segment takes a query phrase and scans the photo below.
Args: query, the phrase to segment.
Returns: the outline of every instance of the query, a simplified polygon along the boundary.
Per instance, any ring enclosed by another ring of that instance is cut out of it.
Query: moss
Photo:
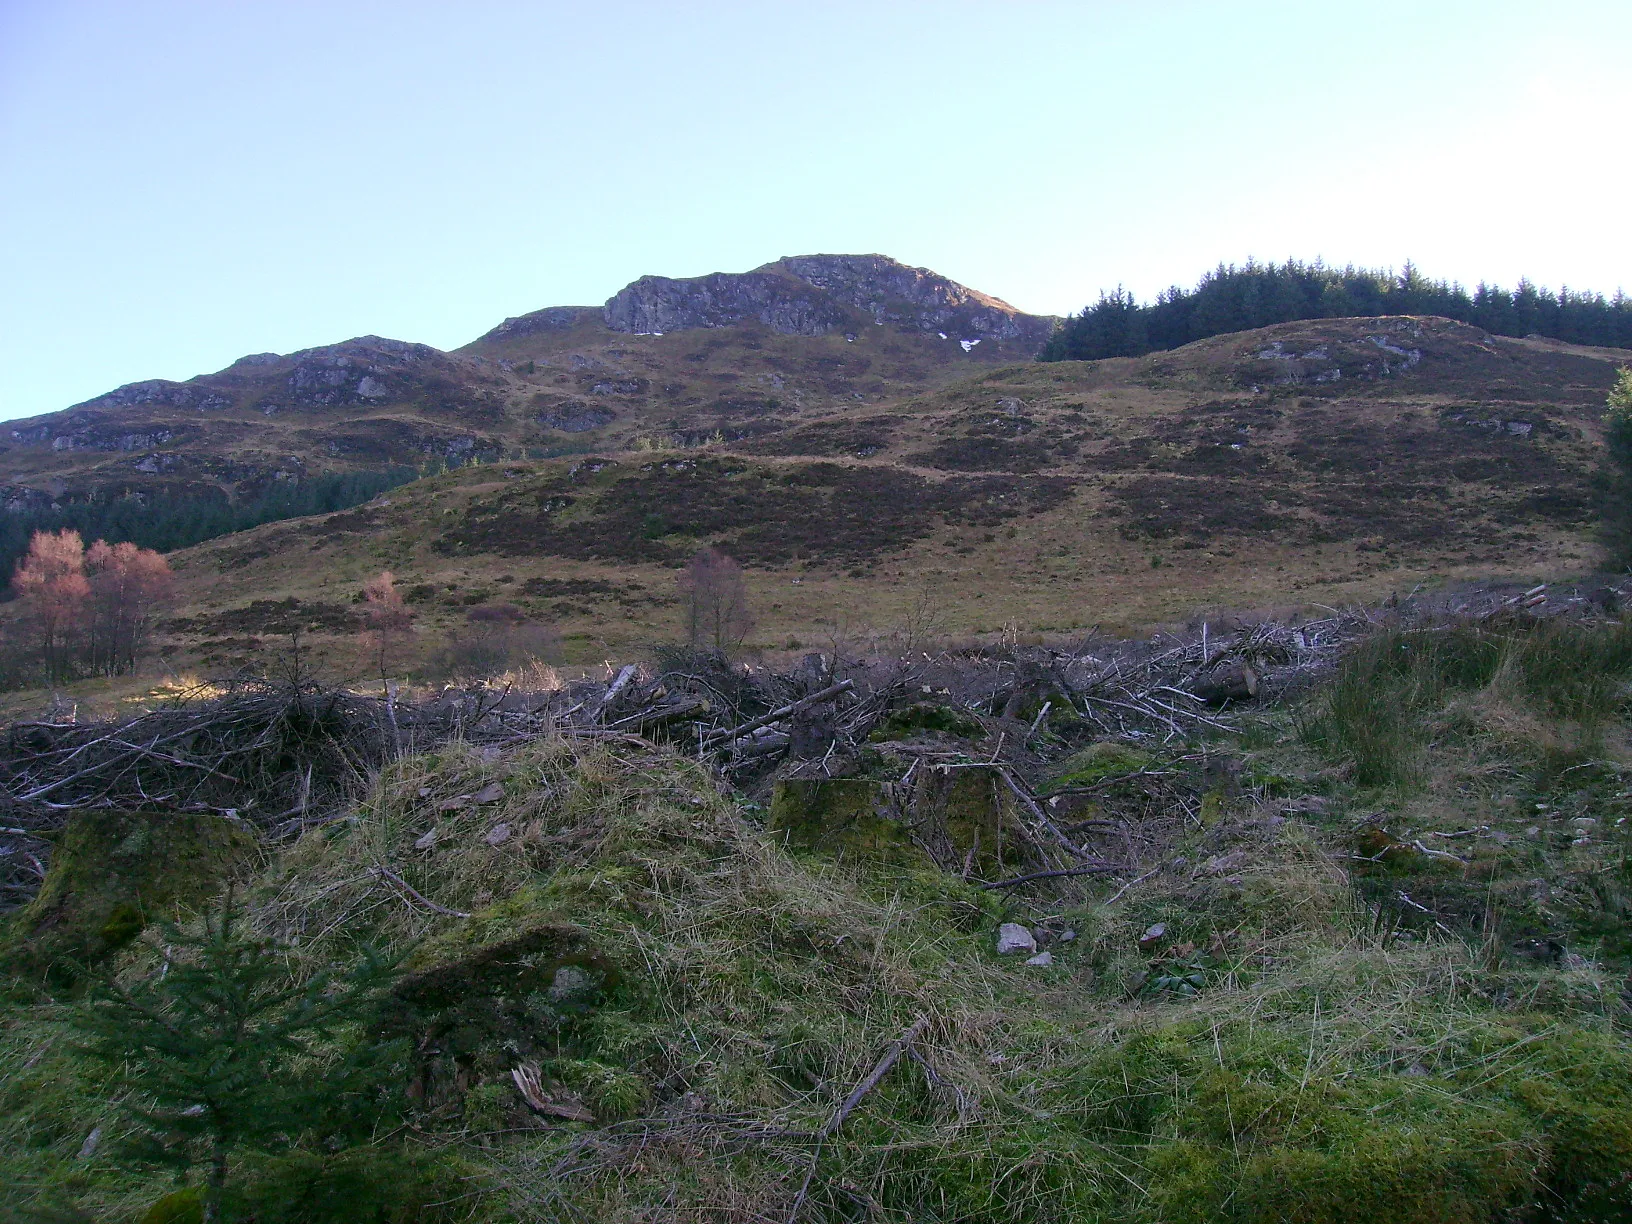
[[[937,866],[950,870],[977,869],[982,873],[1000,868],[1004,860],[1004,825],[1011,817],[1011,802],[995,771],[981,766],[942,770],[923,770],[909,794],[900,794],[891,784],[865,779],[786,779],[776,784],[766,827],[788,846],[882,866],[913,869]]]
[[[504,1079],[513,1065],[558,1053],[584,1018],[619,987],[619,973],[581,928],[538,906],[542,903],[534,890],[524,890],[417,948],[408,963],[410,971],[395,985],[380,1020],[386,1032],[411,1037],[418,1054],[412,1095],[428,1105],[466,1097],[473,1085]]]
[[[156,1201],[140,1216],[138,1224],[200,1224],[203,1219],[203,1187],[193,1186],[171,1192]]]
[[[93,963],[132,941],[152,918],[177,907],[190,908],[213,896],[239,865],[254,857],[257,841],[252,832],[237,823],[204,814],[86,810],[73,813],[57,841],[47,876],[35,900],[12,917],[5,932],[3,962],[15,971],[32,974],[45,973],[66,981],[67,962]]]
[[[766,827],[787,846],[836,856],[909,867],[926,866],[927,856],[913,843],[905,825],[887,814],[887,784],[861,779],[783,779],[775,785]]]
[[[919,702],[891,713],[869,737],[872,742],[879,742],[906,739],[915,732],[930,731],[967,739],[979,739],[986,733],[977,718],[952,706],[943,703]]]
[[[1012,796],[995,769],[973,767],[944,770],[924,770],[910,805],[917,839],[936,848],[944,866],[956,869],[966,864],[979,876],[1002,871],[1005,859],[1004,825],[1012,815]]]
[[[1090,785],[1111,777],[1134,773],[1149,766],[1152,759],[1149,754],[1127,745],[1111,741],[1102,741],[1091,745],[1071,755],[1057,765],[1045,788],[1048,792]]]

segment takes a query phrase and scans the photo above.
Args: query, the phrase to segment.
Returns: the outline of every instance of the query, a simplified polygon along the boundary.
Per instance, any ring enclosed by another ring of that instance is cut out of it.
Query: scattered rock
[[[1042,966],[1047,966],[1053,964],[1053,958],[1051,952],[1045,950],[1027,959],[1025,963],[1029,965]]]
[[[493,782],[475,794],[472,798],[474,803],[484,805],[498,802],[505,797],[505,791],[501,782]]]
[[[1000,926],[997,937],[997,951],[999,955],[1010,955],[1018,952],[1035,953],[1037,949],[1036,940],[1027,928],[1017,923],[1005,923]]]
[[[416,850],[424,851],[432,849],[436,844],[439,834],[439,830],[433,827],[415,841],[413,845]]]
[[[502,844],[510,838],[512,830],[510,824],[501,822],[493,827],[486,835],[483,840],[490,846],[497,846]]]
[[[1148,952],[1153,950],[1165,940],[1167,933],[1165,923],[1158,922],[1150,926],[1138,938],[1139,951]]]
[[[1074,942],[1077,938],[1077,932],[1073,929],[1067,929],[1060,934],[1059,938],[1060,942],[1065,943]]]

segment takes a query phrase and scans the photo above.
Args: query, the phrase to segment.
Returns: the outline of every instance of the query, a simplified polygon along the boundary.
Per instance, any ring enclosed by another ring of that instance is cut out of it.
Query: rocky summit
[[[684,280],[650,276],[632,282],[607,302],[603,313],[608,328],[640,334],[758,322],[781,334],[813,336],[867,324],[932,334],[969,346],[991,338],[1041,346],[1058,320],[1025,314],[999,299],[968,288],[926,269],[908,267],[881,255],[816,255],[787,257],[744,274],[717,274]]]

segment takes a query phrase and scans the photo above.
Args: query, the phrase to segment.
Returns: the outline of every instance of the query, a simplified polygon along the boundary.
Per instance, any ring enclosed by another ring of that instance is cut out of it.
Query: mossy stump
[[[4,932],[0,962],[19,972],[63,978],[70,962],[92,964],[133,940],[150,921],[180,907],[194,907],[215,895],[234,868],[256,852],[257,838],[247,827],[214,815],[89,809],[75,812],[57,838],[47,875],[35,899],[10,919]]]
[[[766,827],[786,845],[838,857],[912,868],[929,865],[979,875],[1001,869],[1004,852],[1003,828],[1011,813],[1009,799],[995,768],[977,766],[943,770],[932,768],[921,771],[910,787],[869,779],[782,779],[775,787]]]

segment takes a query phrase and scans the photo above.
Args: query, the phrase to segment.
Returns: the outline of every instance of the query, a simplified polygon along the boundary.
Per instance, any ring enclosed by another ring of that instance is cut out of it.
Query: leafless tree
[[[98,539],[84,553],[89,585],[90,663],[95,670],[111,675],[135,671],[138,654],[145,641],[155,611],[171,596],[172,574],[166,559],[156,551],[127,542],[110,545]]]
[[[389,670],[391,664],[413,633],[412,614],[395,586],[393,573],[384,571],[363,587],[365,627],[363,633],[363,641],[373,660],[388,694],[390,690]]]
[[[679,580],[687,642],[694,649],[708,649],[726,655],[739,648],[754,624],[740,565],[732,558],[711,547],[705,547],[690,560]]]
[[[79,532],[67,528],[57,532],[34,532],[28,553],[19,561],[12,584],[22,599],[25,613],[51,682],[66,678],[72,665],[72,648],[83,631],[85,604],[91,590],[84,571],[85,549]]]

